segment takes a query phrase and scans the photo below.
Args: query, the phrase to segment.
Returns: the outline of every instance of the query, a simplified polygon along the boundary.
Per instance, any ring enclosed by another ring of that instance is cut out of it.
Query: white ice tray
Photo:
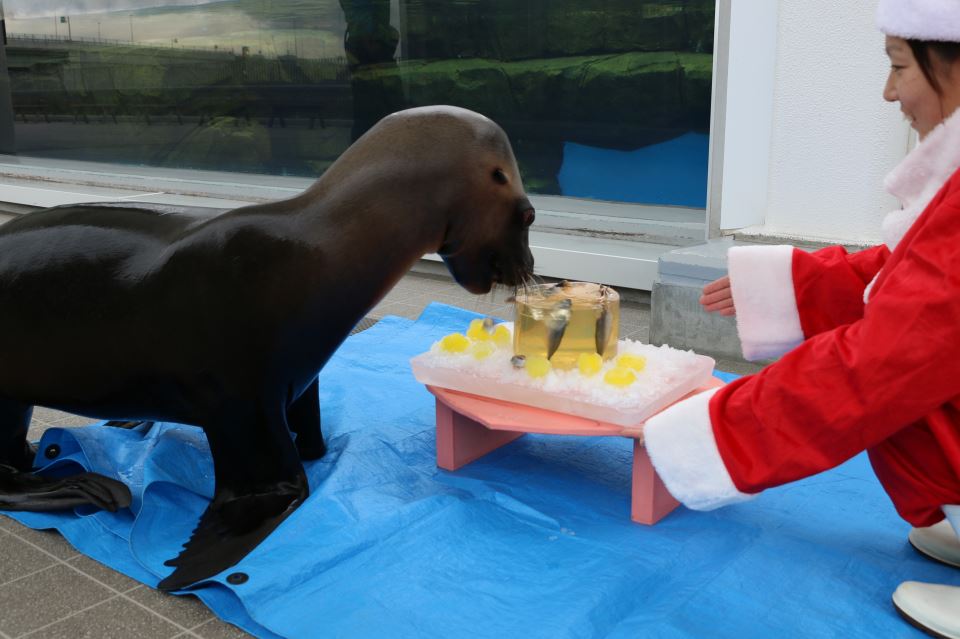
[[[602,373],[591,379],[589,388],[577,388],[579,374],[574,371],[549,373],[548,378],[533,380],[522,371],[513,370],[505,354],[499,362],[485,362],[472,367],[468,356],[440,355],[434,350],[411,358],[411,364],[414,376],[421,383],[489,398],[522,404],[603,422],[626,426],[637,425],[709,381],[715,364],[713,358],[666,347],[655,347],[622,340],[619,351],[642,354],[647,357],[647,368],[638,375],[638,381],[624,389],[601,384]],[[659,351],[670,360],[668,366],[656,356]]]

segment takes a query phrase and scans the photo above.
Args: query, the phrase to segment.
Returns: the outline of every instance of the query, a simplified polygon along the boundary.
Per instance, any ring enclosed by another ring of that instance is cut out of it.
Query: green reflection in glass
[[[578,193],[558,176],[579,174],[580,183],[605,166],[572,166],[564,148],[631,151],[709,132],[714,2],[709,0],[336,0],[227,0],[206,3],[127,0],[77,0],[54,12],[45,12],[30,0],[6,0],[9,66],[16,123],[17,152],[26,155],[169,167],[315,176],[381,116],[401,108],[432,104],[452,104],[478,110],[501,124],[511,137],[529,192],[633,201],[657,201],[648,189]],[[705,193],[706,156],[697,150],[674,164],[694,176],[692,202]],[[643,154],[617,153],[609,161],[638,163]],[[644,166],[617,169],[643,183]],[[587,153],[594,164],[607,155]]]

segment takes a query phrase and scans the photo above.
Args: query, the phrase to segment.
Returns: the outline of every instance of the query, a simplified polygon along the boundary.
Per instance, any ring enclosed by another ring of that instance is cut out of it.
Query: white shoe
[[[960,540],[948,520],[945,519],[932,526],[923,528],[913,528],[909,534],[908,539],[912,546],[920,553],[934,560],[950,566],[960,568]]]
[[[897,588],[892,597],[893,603],[899,613],[914,626],[935,637],[943,639],[960,639],[960,587],[924,583],[909,581],[903,583]]]

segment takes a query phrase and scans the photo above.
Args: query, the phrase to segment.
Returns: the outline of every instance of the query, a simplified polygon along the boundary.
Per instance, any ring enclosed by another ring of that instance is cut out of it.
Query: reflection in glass
[[[413,106],[449,103],[477,110],[499,122],[510,134],[529,192],[620,201],[704,207],[705,200],[714,18],[714,0],[145,0],[4,0],[8,38],[6,50],[16,122],[15,141],[21,155],[170,167],[309,176],[322,172],[353,140],[386,113]]]

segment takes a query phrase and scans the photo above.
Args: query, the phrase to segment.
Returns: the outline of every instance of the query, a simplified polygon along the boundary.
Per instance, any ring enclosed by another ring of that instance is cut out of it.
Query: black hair
[[[941,62],[949,65],[960,59],[960,43],[956,42],[913,40],[907,40],[914,56],[927,80],[938,95],[942,95],[943,91],[936,73],[934,55]]]

